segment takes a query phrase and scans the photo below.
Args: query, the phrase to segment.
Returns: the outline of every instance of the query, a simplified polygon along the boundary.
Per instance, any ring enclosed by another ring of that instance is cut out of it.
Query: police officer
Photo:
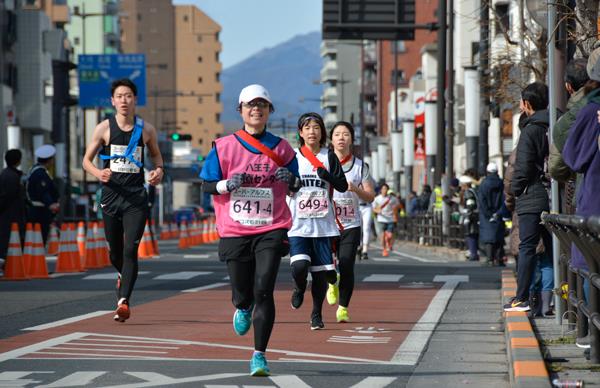
[[[39,147],[35,150],[35,155],[37,162],[30,171],[27,183],[27,194],[29,202],[29,206],[28,221],[34,223],[41,223],[42,237],[45,245],[48,236],[50,225],[55,215],[59,210],[59,195],[53,180],[48,171],[48,167],[52,164],[57,149],[52,145],[46,144]]]

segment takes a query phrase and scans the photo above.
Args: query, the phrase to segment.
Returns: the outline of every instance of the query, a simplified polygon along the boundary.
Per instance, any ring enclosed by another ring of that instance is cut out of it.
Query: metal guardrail
[[[465,249],[464,231],[462,225],[455,221],[450,222],[448,234],[444,235],[443,230],[443,225],[442,212],[432,212],[434,213],[421,214],[411,217],[401,217],[397,224],[396,233],[399,240],[412,241],[431,246],[446,246],[461,249]]]
[[[561,268],[560,279],[568,284],[568,293],[567,304],[568,310],[575,312],[575,317],[569,318],[569,323],[573,323],[576,315],[577,321],[577,337],[584,337],[588,331],[588,326],[591,339],[590,360],[594,363],[600,363],[600,231],[600,217],[597,216],[586,218],[580,216],[559,214],[545,214],[542,215],[542,224],[561,241],[561,246]],[[578,248],[584,257],[589,269],[574,268],[570,263],[570,248],[573,243]],[[589,300],[585,301],[583,291],[584,278],[590,281]]]

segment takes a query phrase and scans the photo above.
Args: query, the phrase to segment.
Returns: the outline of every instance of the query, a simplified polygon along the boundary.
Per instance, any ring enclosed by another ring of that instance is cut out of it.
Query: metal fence
[[[463,226],[454,220],[451,220],[447,233],[444,233],[442,212],[434,212],[432,213],[422,214],[411,217],[404,217],[400,218],[396,228],[397,237],[402,240],[417,242],[424,245],[435,246],[446,246],[461,249],[465,249],[465,244]]]
[[[561,282],[568,284],[567,309],[575,314],[568,314],[569,323],[576,325],[577,331],[577,337],[585,337],[589,330],[591,339],[590,360],[594,363],[600,363],[600,224],[600,217],[585,218],[580,216],[557,214],[542,214],[542,221],[545,227],[561,241],[560,262],[560,274]],[[588,270],[573,267],[570,262],[572,243],[576,246],[583,255],[588,266]],[[589,290],[588,301],[584,297],[584,281],[589,283]]]

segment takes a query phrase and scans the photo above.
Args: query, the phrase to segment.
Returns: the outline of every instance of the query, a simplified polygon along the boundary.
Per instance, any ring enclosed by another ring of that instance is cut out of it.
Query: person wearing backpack
[[[549,184],[546,174],[547,159],[549,154],[548,133],[549,122],[548,99],[548,88],[544,83],[534,82],[523,89],[521,94],[520,107],[522,114],[522,119],[518,122],[521,132],[517,146],[515,167],[511,183],[511,187],[516,197],[516,210],[519,222],[519,264],[517,270],[517,290],[515,298],[504,306],[504,311],[530,311],[529,294],[533,274],[537,263],[536,254],[536,248],[541,235],[544,243],[545,254],[551,257],[551,236],[541,223],[541,213],[549,210]]]

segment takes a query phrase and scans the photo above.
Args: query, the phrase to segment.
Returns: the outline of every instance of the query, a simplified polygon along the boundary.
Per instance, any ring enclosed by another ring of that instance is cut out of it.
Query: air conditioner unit
[[[39,10],[43,8],[42,0],[24,0],[22,3],[22,8],[25,9],[32,9]]]

